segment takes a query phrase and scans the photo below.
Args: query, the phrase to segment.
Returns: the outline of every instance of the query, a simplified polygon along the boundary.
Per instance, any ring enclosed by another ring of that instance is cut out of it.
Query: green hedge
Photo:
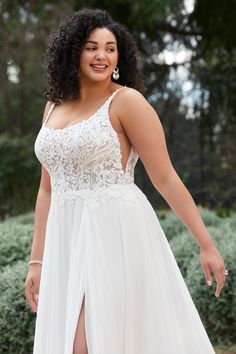
[[[34,212],[33,211],[20,215],[8,218],[4,222],[0,223],[0,227],[1,225],[2,224],[10,224],[25,225],[29,225],[33,226],[34,218]]]
[[[33,235],[33,224],[28,224],[24,225],[13,223],[8,222],[0,223],[0,269],[7,265],[13,265],[16,261],[25,259],[26,257],[30,255],[31,246]]]
[[[175,214],[169,211],[163,211],[156,210],[157,215],[160,221],[162,227],[168,240],[169,241],[174,238],[186,229],[185,227],[175,215]]]
[[[27,274],[28,267],[27,262],[20,261],[11,266],[6,266],[0,274],[0,342],[1,354],[26,354],[33,352],[33,341],[36,315],[31,311],[29,306],[26,301],[23,284]]]
[[[210,288],[206,283],[204,274],[200,263],[199,252],[199,247],[191,234],[187,230],[170,241],[170,245],[172,249],[179,267],[188,287],[210,338],[214,344],[229,345],[236,342],[236,275],[236,253],[235,230],[231,226],[231,218],[224,220],[218,227],[209,226],[208,229],[225,262],[226,266],[229,271],[229,275],[219,298],[215,297],[216,282],[212,273],[213,284]]]
[[[186,228],[171,210],[156,210],[158,217],[167,237],[168,241],[172,240],[175,236],[177,236],[182,232],[186,230]],[[216,226],[220,225],[223,219],[223,218],[220,217],[216,215],[216,213],[208,209],[204,208],[200,205],[199,209],[201,216],[203,219],[204,223],[208,226]],[[236,224],[236,219],[235,221],[235,226]]]

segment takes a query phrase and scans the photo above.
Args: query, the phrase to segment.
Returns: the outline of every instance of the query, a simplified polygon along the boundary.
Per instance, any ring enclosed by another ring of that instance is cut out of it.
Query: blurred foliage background
[[[45,83],[41,60],[46,48],[49,33],[55,29],[67,14],[84,6],[100,7],[109,10],[115,19],[126,25],[134,35],[143,56],[143,66],[146,89],[146,97],[156,110],[164,127],[169,152],[174,166],[198,204],[222,210],[236,207],[236,158],[235,147],[236,125],[236,16],[236,1],[204,0],[135,0],[74,0],[54,1],[0,0],[0,131],[0,218],[33,209],[40,176],[40,166],[34,155],[34,141],[41,124],[45,101],[42,94]],[[153,187],[140,160],[136,168],[136,182],[147,195],[155,208],[165,204]]]

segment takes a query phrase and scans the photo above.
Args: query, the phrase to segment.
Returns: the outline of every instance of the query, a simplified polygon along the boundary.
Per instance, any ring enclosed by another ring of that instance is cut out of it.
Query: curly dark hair
[[[145,91],[144,90],[141,67],[141,57],[134,39],[125,26],[113,20],[110,14],[106,10],[90,8],[82,8],[81,10],[74,12],[65,18],[58,30],[52,34],[45,54],[43,58],[43,65],[46,71],[46,78],[47,86],[44,93],[44,97],[48,100],[60,105],[60,100],[68,101],[73,100],[79,97],[79,92],[80,86],[78,74],[79,67],[78,62],[81,50],[87,39],[92,31],[97,28],[106,28],[110,30],[116,38],[119,56],[118,64],[120,77],[116,82],[120,84],[133,88],[141,92]]]

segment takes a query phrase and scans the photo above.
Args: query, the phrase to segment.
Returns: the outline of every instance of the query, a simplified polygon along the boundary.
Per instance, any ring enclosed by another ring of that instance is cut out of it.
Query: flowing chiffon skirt
[[[34,348],[33,354],[73,354],[73,343],[83,298],[85,296],[85,327],[88,350],[88,354],[211,354],[215,353],[200,318],[177,264],[171,249],[154,210],[146,197],[136,184],[131,183],[123,186],[118,185],[105,188],[99,192],[102,197],[97,198],[97,194],[86,190],[69,194],[52,195],[47,225],[36,322]]]

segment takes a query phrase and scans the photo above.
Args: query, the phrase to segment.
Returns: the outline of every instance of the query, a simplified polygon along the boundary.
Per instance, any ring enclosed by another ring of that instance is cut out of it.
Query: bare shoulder
[[[149,119],[153,120],[158,118],[158,117],[154,109],[147,100],[140,92],[135,89],[127,87],[124,87],[118,92],[114,98],[114,110],[122,125],[127,124],[131,124],[138,120],[138,119],[145,120]]]
[[[133,104],[136,102],[137,104],[137,101],[143,103],[146,101],[148,103],[144,96],[137,90],[129,87],[123,87],[117,94],[115,98],[115,99],[119,104],[123,103],[127,104],[128,103],[132,105]]]

